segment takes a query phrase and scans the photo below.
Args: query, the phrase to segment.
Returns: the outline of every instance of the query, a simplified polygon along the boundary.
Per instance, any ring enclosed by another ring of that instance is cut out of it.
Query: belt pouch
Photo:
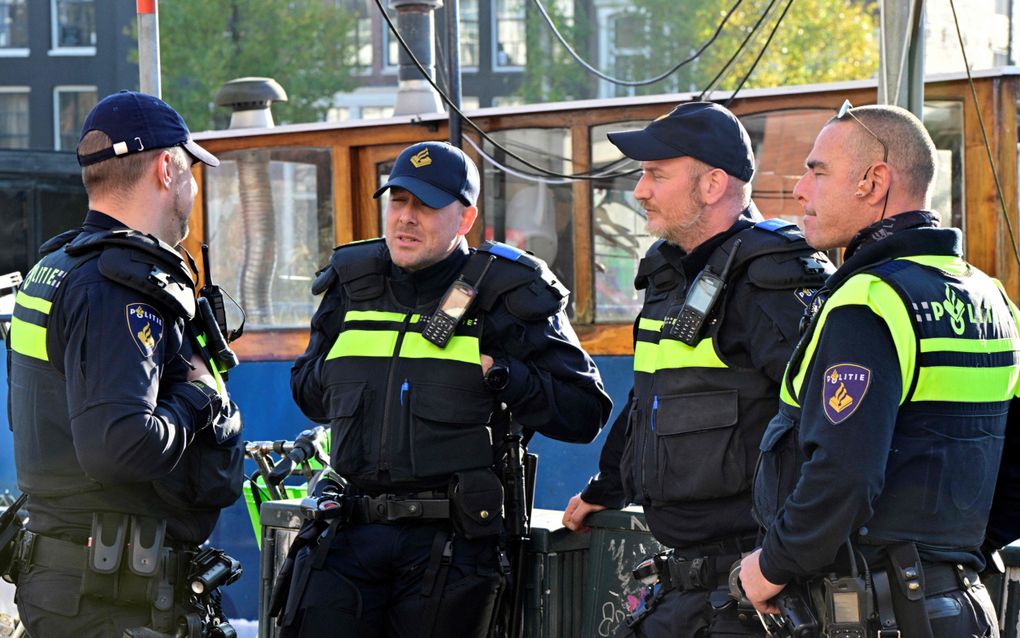
[[[82,574],[81,595],[114,600],[119,596],[118,574],[126,542],[128,523],[128,517],[122,514],[104,513],[93,513],[93,519],[87,554],[86,568]]]
[[[481,469],[464,471],[453,474],[449,485],[450,514],[456,529],[466,539],[476,539],[498,535],[502,530],[502,510],[504,499],[503,485],[491,469]]]
[[[899,543],[885,548],[890,561],[891,572],[896,584],[891,589],[896,621],[903,636],[914,638],[932,638],[933,634],[928,618],[925,600],[924,574],[916,547],[913,543]]]

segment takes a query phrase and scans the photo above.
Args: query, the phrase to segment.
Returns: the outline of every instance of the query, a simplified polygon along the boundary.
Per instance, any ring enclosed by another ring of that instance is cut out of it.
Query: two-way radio
[[[438,308],[429,319],[422,332],[424,338],[435,345],[441,348],[445,347],[454,333],[457,326],[467,313],[477,296],[478,288],[493,262],[497,259],[496,255],[491,255],[474,285],[470,284],[462,275],[450,285],[439,304]]]
[[[689,287],[684,302],[678,310],[670,309],[666,316],[663,328],[664,336],[680,341],[688,345],[696,345],[700,339],[705,323],[715,305],[721,297],[726,285],[726,279],[742,240],[738,238],[733,244],[732,249],[721,273],[716,275],[708,265],[700,272]]]
[[[229,346],[229,342],[240,336],[243,330],[243,324],[235,331],[230,330],[227,323],[224,293],[220,287],[212,282],[208,244],[202,244],[204,272],[204,281],[197,300],[198,319],[203,323],[206,337],[206,345],[221,374],[238,365],[238,358]]]

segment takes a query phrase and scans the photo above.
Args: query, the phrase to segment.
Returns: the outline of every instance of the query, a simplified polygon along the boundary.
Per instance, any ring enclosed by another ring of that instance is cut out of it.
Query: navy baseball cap
[[[692,102],[679,105],[667,114],[658,118],[641,130],[608,133],[608,139],[629,158],[641,161],[648,161],[690,156],[719,169],[745,182],[749,182],[754,175],[754,157],[750,139],[745,129],[738,119],[726,108],[710,102]]]
[[[197,160],[214,167],[219,165],[219,160],[194,141],[182,117],[171,107],[157,97],[137,92],[121,91],[100,100],[85,118],[79,143],[89,131],[98,130],[109,136],[113,143],[112,147],[84,156],[78,154],[78,162],[83,167],[112,158],[143,151],[181,146]]]
[[[473,161],[461,150],[447,143],[430,141],[415,144],[403,150],[397,158],[387,182],[374,193],[373,197],[378,199],[387,188],[397,187],[406,189],[427,206],[434,209],[442,208],[457,200],[467,206],[474,206],[479,193],[480,183],[478,170]]]

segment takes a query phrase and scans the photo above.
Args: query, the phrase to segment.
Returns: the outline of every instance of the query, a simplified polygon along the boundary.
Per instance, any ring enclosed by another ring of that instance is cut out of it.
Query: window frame
[[[50,0],[50,29],[51,33],[50,48],[47,55],[54,56],[95,56],[97,47],[94,45],[78,46],[62,46],[60,43],[60,27],[58,6],[60,2],[66,2],[69,0]],[[93,8],[93,16],[95,21],[96,8],[96,4],[95,0],[84,0],[83,5],[86,1],[91,4]],[[93,25],[94,32],[98,38],[98,29]]]
[[[61,144],[61,125],[60,121],[61,113],[60,95],[66,93],[84,93],[91,92],[95,93],[97,103],[99,98],[98,89],[97,85],[57,85],[53,87],[52,119],[53,129],[53,149],[58,151],[63,150],[76,150],[76,148],[68,149],[64,149]]]
[[[30,46],[26,46],[22,47],[13,47],[15,46],[6,47],[0,46],[0,57],[28,57],[30,54]],[[29,23],[28,12],[28,0],[5,0],[0,6],[10,6],[17,2],[25,7],[25,27],[26,37],[30,39],[28,23]]]
[[[499,33],[500,18],[499,7],[501,2],[509,2],[513,0],[494,0],[491,7],[491,34],[490,43],[491,65],[492,71],[497,73],[518,72],[523,72],[526,66],[527,52],[527,3],[521,0],[522,15],[519,21],[522,26],[525,48],[525,63],[518,65],[504,65],[499,63],[499,46],[500,42]]]
[[[17,94],[24,95],[29,100],[28,104],[26,121],[27,127],[24,134],[25,140],[25,146],[0,146],[0,148],[9,149],[27,149],[31,147],[31,105],[30,100],[31,90],[31,86],[2,86],[0,89],[0,95],[6,95]]]

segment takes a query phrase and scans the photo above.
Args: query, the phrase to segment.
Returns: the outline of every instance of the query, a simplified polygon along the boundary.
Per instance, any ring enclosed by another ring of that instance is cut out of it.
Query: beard
[[[672,244],[682,247],[685,251],[689,252],[707,238],[706,234],[708,223],[704,216],[705,203],[698,192],[692,192],[687,203],[689,210],[688,214],[682,216],[681,220],[668,225],[658,225],[654,228],[648,228],[651,234]]]
[[[168,235],[175,240],[172,245],[176,246],[188,236],[189,232],[189,220],[191,211],[191,207],[187,206],[182,194],[179,190],[174,193],[171,209],[168,216]]]

